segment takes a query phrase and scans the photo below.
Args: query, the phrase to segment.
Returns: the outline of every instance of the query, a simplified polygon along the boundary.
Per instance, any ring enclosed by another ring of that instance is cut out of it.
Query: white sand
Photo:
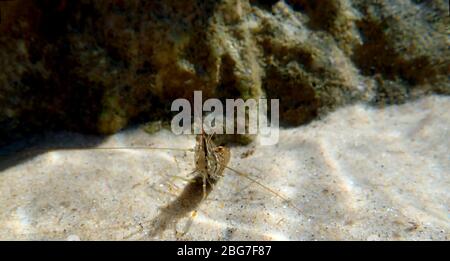
[[[41,153],[20,163],[0,169],[0,239],[49,239],[74,240],[112,239],[259,240],[343,240],[347,239],[368,240],[448,240],[450,228],[450,138],[450,97],[431,96],[409,104],[378,109],[357,105],[338,110],[324,119],[305,126],[281,131],[279,145],[267,147],[255,145],[233,148],[230,166],[246,173],[287,197],[298,210],[260,186],[228,170],[206,199],[193,211],[178,214],[161,210],[177,198],[188,184],[184,179],[193,168],[193,153],[188,151],[144,150],[66,150]],[[155,147],[193,148],[194,136],[175,136],[164,130],[150,136],[140,130],[128,130],[110,137],[97,146],[106,147],[149,144]],[[52,138],[62,144],[82,145],[92,138],[64,133]],[[254,153],[242,159],[241,154],[251,149]]]

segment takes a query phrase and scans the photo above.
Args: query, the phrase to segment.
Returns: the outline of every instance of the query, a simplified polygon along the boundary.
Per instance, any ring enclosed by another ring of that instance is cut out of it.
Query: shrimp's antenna
[[[127,147],[52,147],[34,148],[26,149],[22,151],[19,151],[19,153],[36,153],[54,151],[60,151],[64,150],[68,151],[85,150],[140,150],[166,150],[183,151],[194,152],[194,149],[190,148],[191,149],[185,148],[175,148],[161,147],[139,146],[131,146]],[[2,156],[6,156],[11,155],[18,152],[12,152],[10,153],[0,153],[0,157]]]
[[[283,200],[300,213],[301,213],[301,210],[292,203],[292,201],[269,187],[260,182],[246,174],[228,166],[226,166],[224,167],[234,172],[239,175],[244,177],[257,184],[269,191],[278,197]]]
[[[181,148],[176,148],[160,147],[140,146],[131,146],[129,147],[94,147],[90,148],[82,147],[78,147],[58,148],[43,148],[43,150],[117,150],[128,149],[147,150],[165,150],[186,151],[194,151],[193,149]]]

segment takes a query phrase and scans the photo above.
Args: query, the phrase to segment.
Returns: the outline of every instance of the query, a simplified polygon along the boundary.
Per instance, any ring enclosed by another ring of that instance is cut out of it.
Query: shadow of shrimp
[[[179,196],[167,205],[161,208],[158,215],[155,218],[148,222],[150,225],[150,230],[146,232],[144,237],[150,239],[160,235],[169,228],[175,229],[175,226],[179,220],[189,215],[193,211],[197,209],[201,203],[209,194],[218,180],[214,180],[212,179],[206,182],[205,196],[203,189],[203,175],[197,175],[192,178]],[[140,231],[135,232],[123,239],[127,239],[143,231],[144,227],[141,225]]]

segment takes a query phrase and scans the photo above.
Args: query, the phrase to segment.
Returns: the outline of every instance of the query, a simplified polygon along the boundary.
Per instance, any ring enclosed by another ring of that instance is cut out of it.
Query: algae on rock
[[[23,133],[58,128],[104,133],[114,133],[135,120],[155,120],[167,118],[170,113],[170,104],[175,98],[193,99],[193,90],[202,90],[204,98],[256,98],[263,97],[280,99],[280,114],[283,124],[294,125],[305,123],[339,106],[359,101],[376,104],[397,103],[429,93],[450,94],[448,34],[448,4],[443,1],[346,0],[328,1],[299,0],[261,1],[252,0],[122,1],[35,1],[14,0],[0,3],[2,18],[0,25],[0,145]]]

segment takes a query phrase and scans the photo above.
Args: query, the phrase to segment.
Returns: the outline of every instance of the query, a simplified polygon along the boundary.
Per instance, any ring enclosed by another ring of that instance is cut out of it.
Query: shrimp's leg
[[[207,180],[206,175],[203,175],[203,185],[202,183],[203,191],[203,200],[207,199],[206,198],[206,184]]]

